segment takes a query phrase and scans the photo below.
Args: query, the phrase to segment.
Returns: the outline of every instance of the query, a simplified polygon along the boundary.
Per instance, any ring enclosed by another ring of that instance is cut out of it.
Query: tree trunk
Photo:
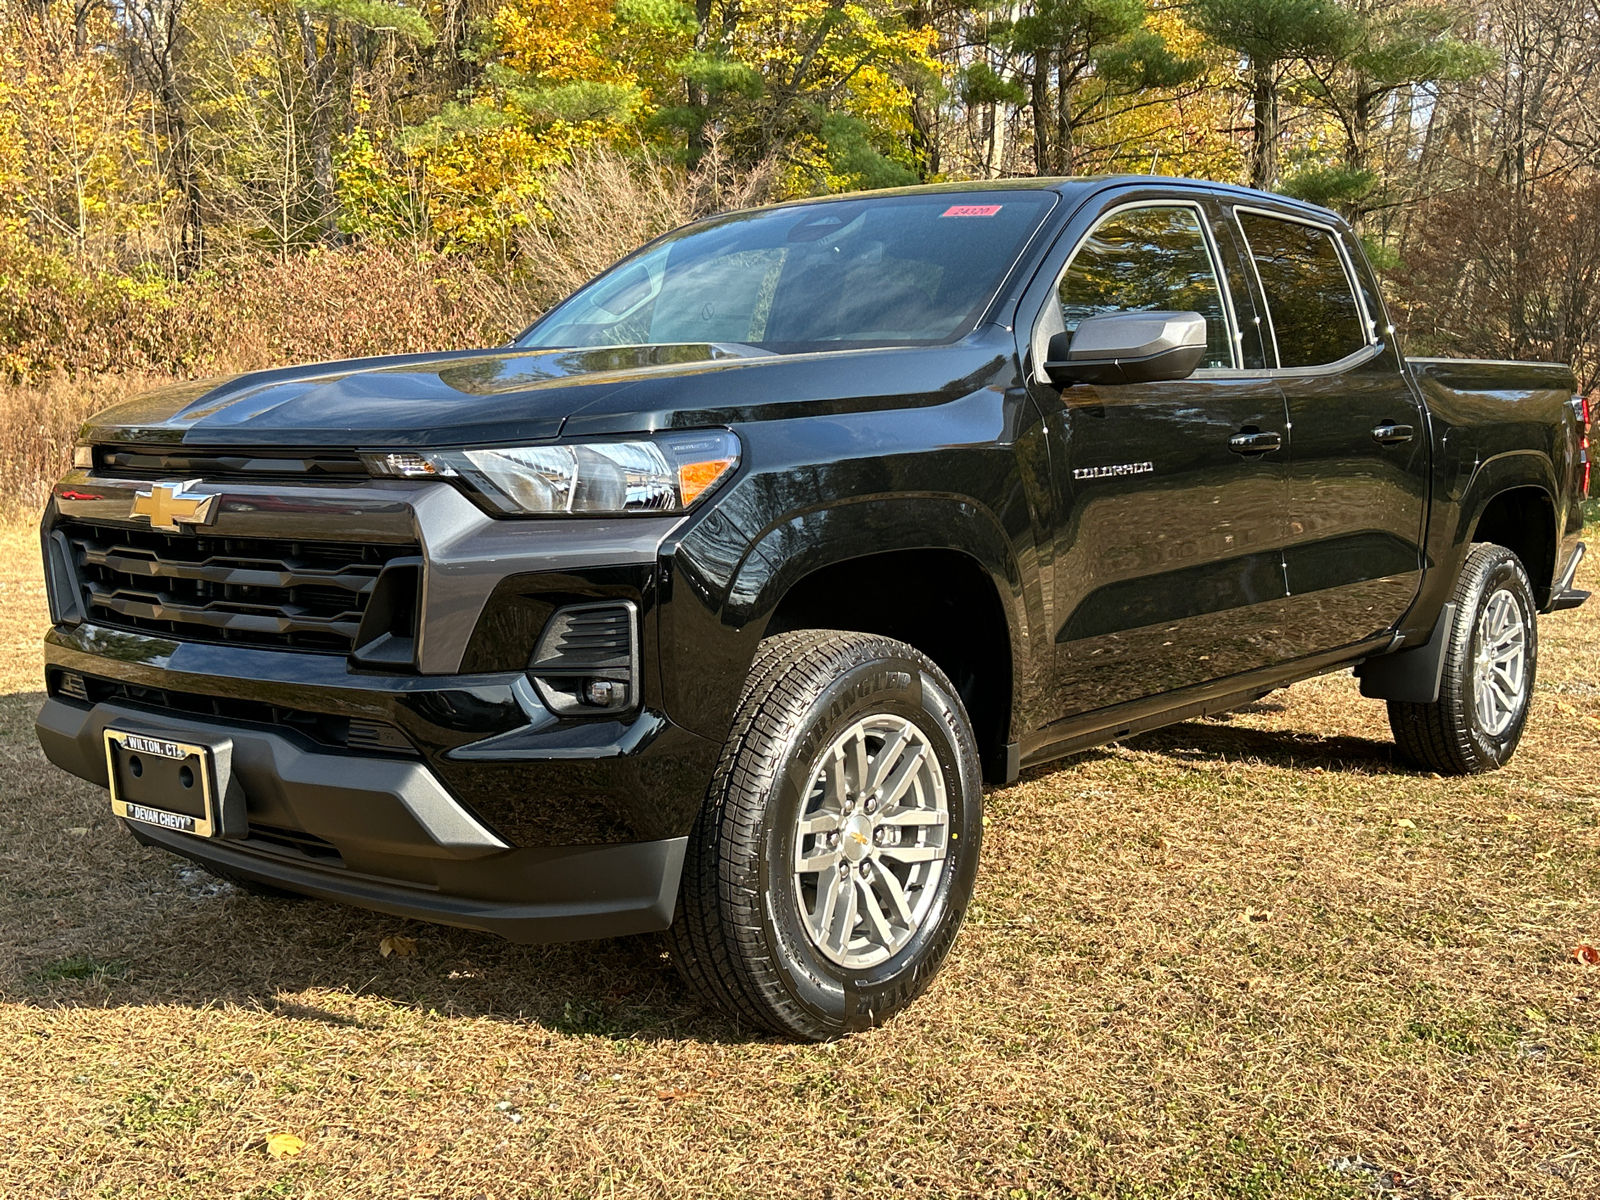
[[[1368,171],[1370,156],[1370,141],[1375,92],[1368,79],[1357,73],[1354,82],[1354,100],[1345,157],[1347,168],[1353,173]],[[1362,226],[1365,209],[1361,199],[1352,199],[1344,207],[1344,214],[1358,233],[1363,232]]]
[[[183,279],[198,270],[203,263],[205,234],[201,192],[178,66],[180,44],[184,39],[182,0],[149,0],[125,10],[136,64],[154,98],[167,145],[167,175],[182,207],[181,225],[175,255],[177,275]]]
[[[1252,63],[1254,115],[1253,142],[1250,158],[1250,182],[1252,187],[1267,191],[1274,190],[1278,182],[1278,145],[1280,137],[1280,115],[1275,63],[1258,63]]]
[[[1008,124],[1000,102],[996,101],[986,105],[987,117],[985,156],[985,176],[992,179],[1004,174],[1005,170],[1008,146],[1007,142]]]
[[[707,148],[706,125],[709,117],[708,98],[704,89],[692,78],[686,76],[684,80],[685,96],[685,106],[696,116],[687,133],[687,159],[690,166],[696,165],[703,156]],[[696,24],[693,46],[696,53],[702,53],[710,42],[709,24],[711,16],[711,0],[696,0],[695,10]]]
[[[329,244],[338,244],[342,239],[337,220],[338,208],[333,163],[333,85],[336,75],[339,26],[338,20],[329,16],[319,52],[317,27],[303,10],[299,15],[305,73],[311,82],[310,151],[312,174],[321,240]]]
[[[1053,159],[1050,138],[1052,118],[1049,88],[1049,57],[1042,51],[1034,56],[1031,83],[1031,105],[1034,143],[1035,174],[1045,176],[1052,174]]]
[[[1056,123],[1057,131],[1054,149],[1055,174],[1064,176],[1073,174],[1074,143],[1072,125],[1072,107],[1073,75],[1067,57],[1067,51],[1063,48],[1057,66]]]

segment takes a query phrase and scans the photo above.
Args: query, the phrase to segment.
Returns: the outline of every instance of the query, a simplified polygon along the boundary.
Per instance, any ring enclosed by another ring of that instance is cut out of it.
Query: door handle
[[[1390,422],[1384,422],[1371,430],[1373,439],[1377,442],[1384,445],[1394,445],[1410,441],[1414,435],[1414,429],[1412,425],[1397,424]]]
[[[1259,431],[1247,430],[1230,437],[1228,445],[1232,452],[1243,455],[1258,455],[1281,449],[1283,442],[1281,434],[1275,431]]]

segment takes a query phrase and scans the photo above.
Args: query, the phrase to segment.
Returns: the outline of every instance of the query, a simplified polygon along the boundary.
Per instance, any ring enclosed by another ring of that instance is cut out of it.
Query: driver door
[[[1262,667],[1285,657],[1283,562],[1288,494],[1288,427],[1282,394],[1266,369],[1251,295],[1218,251],[1219,214],[1197,198],[1120,203],[1102,214],[1065,254],[1030,336],[1031,391],[1046,420],[1057,504],[1054,619],[1059,717],[1069,717]],[[1145,309],[1199,312],[1207,321],[1207,352],[1200,369],[1185,380],[1136,384],[1055,386],[1039,368],[1050,336],[1093,315]],[[1229,439],[1253,433],[1278,434],[1278,449],[1241,452]]]

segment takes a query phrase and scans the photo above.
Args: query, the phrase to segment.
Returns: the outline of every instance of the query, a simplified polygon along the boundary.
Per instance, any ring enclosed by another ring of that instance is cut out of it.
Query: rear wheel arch
[[[1466,544],[1491,543],[1505,547],[1520,559],[1531,583],[1537,605],[1542,609],[1548,606],[1558,564],[1559,536],[1553,494],[1540,484],[1523,484],[1496,491],[1485,499],[1473,523]]]

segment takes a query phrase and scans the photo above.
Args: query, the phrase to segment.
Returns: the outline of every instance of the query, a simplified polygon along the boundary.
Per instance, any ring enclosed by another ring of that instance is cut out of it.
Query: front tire
[[[981,783],[975,739],[961,700],[940,669],[916,649],[884,637],[835,631],[800,631],[766,639],[758,651],[702,812],[691,835],[669,948],[682,975],[701,997],[751,1025],[818,1041],[880,1024],[912,1002],[929,984],[949,950],[970,899],[981,841]]]
[[[1522,736],[1533,691],[1537,664],[1537,609],[1527,574],[1519,558],[1507,548],[1491,543],[1477,543],[1471,548],[1455,590],[1456,618],[1448,639],[1438,701],[1432,704],[1389,701],[1390,724],[1400,750],[1416,764],[1444,775],[1467,775],[1495,770],[1509,761]]]

